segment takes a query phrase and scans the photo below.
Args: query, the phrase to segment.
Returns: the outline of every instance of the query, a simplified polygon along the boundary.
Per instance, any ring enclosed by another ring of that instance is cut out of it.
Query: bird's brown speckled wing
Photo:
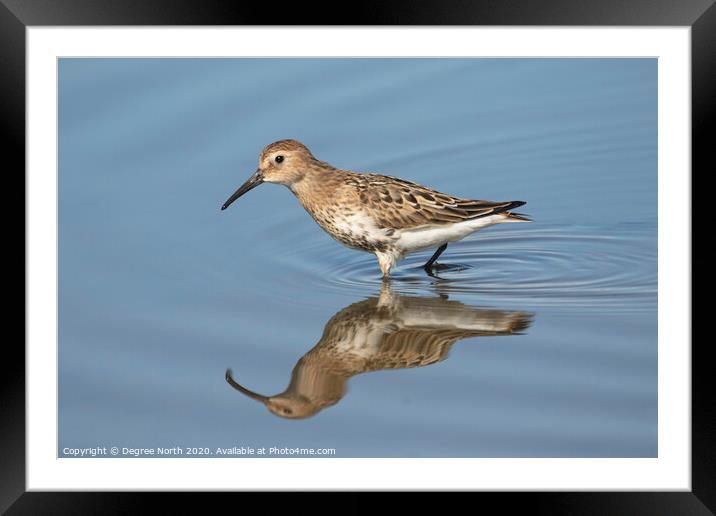
[[[384,369],[395,369],[421,367],[444,360],[453,344],[459,340],[480,335],[480,332],[469,331],[457,329],[403,329],[385,336],[381,343],[380,350],[371,357],[365,367],[366,371],[372,371]]]
[[[414,228],[421,226],[450,224],[505,212],[526,203],[519,201],[494,202],[492,201],[463,199],[438,192],[418,184],[398,178],[376,174],[362,173],[364,174],[352,174],[348,184],[356,188],[362,207],[383,227],[402,229]]]

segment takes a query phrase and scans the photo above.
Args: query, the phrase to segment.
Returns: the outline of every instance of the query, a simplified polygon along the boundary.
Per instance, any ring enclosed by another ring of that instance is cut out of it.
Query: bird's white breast
[[[350,215],[335,217],[332,229],[335,233],[346,236],[357,241],[364,239],[372,243],[391,245],[395,239],[394,231],[391,231],[387,228],[382,228],[378,226],[372,217],[360,211],[358,211]]]
[[[502,214],[494,215],[447,225],[435,226],[430,226],[401,231],[396,243],[399,248],[405,253],[413,252],[431,248],[435,248],[445,243],[453,242],[457,241],[478,230],[492,225],[506,221],[506,217]]]

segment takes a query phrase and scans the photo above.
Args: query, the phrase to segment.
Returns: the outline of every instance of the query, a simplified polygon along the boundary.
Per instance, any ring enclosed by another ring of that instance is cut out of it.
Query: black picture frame
[[[692,168],[704,174],[716,170],[712,147],[716,99],[716,7],[713,0],[484,0],[477,1],[441,0],[390,2],[352,2],[349,9],[327,10],[324,3],[295,2],[278,6],[273,2],[204,0],[0,0],[0,103],[5,163],[15,163],[4,170],[6,178],[23,176],[25,162],[25,31],[28,26],[105,25],[421,25],[690,26],[692,39]],[[707,354],[707,339],[692,341],[692,488],[691,492],[473,493],[482,502],[499,503],[501,511],[524,510],[540,514],[712,514],[716,509],[716,457],[713,451],[716,429],[714,382]],[[106,514],[143,512],[147,496],[162,503],[165,512],[190,513],[191,504],[187,493],[136,494],[132,493],[25,492],[25,353],[19,342],[7,338],[4,347],[4,373],[0,379],[0,408],[4,428],[0,436],[0,511],[9,514]],[[341,502],[341,511],[362,512],[373,509],[372,495],[350,493],[350,502]],[[253,497],[266,495],[243,493],[213,493],[225,499],[230,496]],[[201,494],[198,503],[205,510],[208,494]],[[422,504],[422,496],[411,497],[412,503]],[[313,501],[305,501],[313,511],[318,507]]]

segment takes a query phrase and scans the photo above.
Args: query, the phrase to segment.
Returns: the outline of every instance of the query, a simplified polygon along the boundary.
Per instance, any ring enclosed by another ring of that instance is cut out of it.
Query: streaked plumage
[[[269,145],[262,151],[258,168],[254,175],[231,196],[221,208],[224,209],[236,199],[262,182],[273,182],[286,185],[316,222],[337,241],[349,247],[375,253],[385,278],[398,260],[410,253],[436,247],[459,240],[471,233],[488,226],[504,222],[529,221],[527,217],[510,211],[526,203],[522,201],[496,202],[455,197],[400,178],[372,173],[360,173],[339,169],[315,158],[303,144],[294,140],[282,140]],[[445,247],[441,247],[426,265],[428,269]]]
[[[276,396],[264,396],[249,390],[237,382],[229,369],[226,374],[227,382],[242,393],[265,404],[273,414],[287,418],[303,418],[312,416],[324,408],[340,401],[346,393],[348,380],[357,374],[379,370],[421,367],[445,360],[453,344],[459,340],[470,337],[510,335],[517,334],[527,329],[531,323],[532,314],[522,312],[475,308],[439,297],[423,297],[403,296],[393,293],[386,283],[380,295],[351,305],[334,315],[328,322],[318,343],[299,360],[292,371],[290,382],[286,390]]]

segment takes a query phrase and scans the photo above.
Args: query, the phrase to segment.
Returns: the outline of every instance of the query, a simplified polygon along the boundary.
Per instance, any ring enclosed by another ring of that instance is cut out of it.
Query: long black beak
[[[237,199],[247,192],[264,182],[262,171],[258,168],[255,173],[242,185],[230,196],[222,206],[220,210],[224,210]]]
[[[269,401],[269,397],[261,395],[244,387],[234,380],[233,378],[231,369],[227,369],[225,376],[227,382],[235,389],[249,397],[258,401],[265,404]]]

